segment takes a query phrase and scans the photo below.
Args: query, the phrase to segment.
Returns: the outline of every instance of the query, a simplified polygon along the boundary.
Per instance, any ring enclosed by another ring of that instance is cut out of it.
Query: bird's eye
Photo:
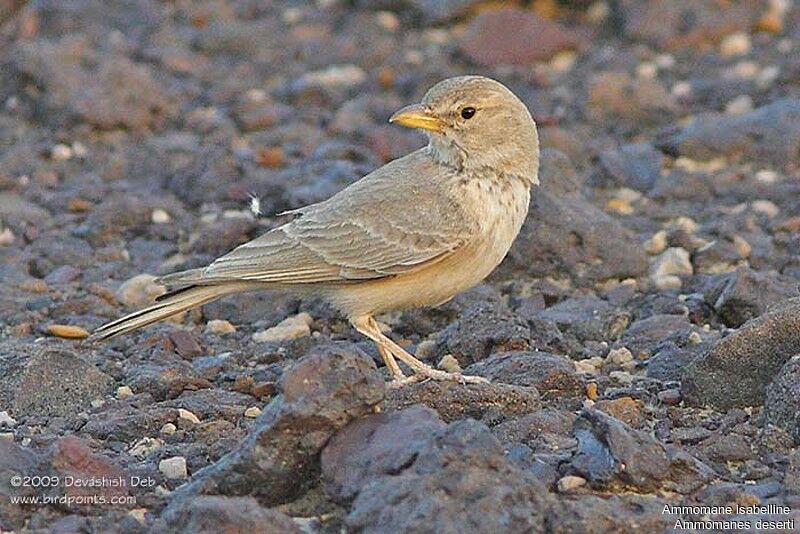
[[[461,117],[464,119],[468,119],[472,118],[475,114],[477,110],[473,107],[466,107],[461,110]]]

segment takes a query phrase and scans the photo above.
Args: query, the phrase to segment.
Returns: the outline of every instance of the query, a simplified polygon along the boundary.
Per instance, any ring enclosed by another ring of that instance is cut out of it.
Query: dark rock
[[[206,380],[201,378],[195,369],[187,362],[176,359],[163,365],[148,363],[129,367],[126,376],[126,383],[137,393],[148,393],[158,400],[174,397],[180,394],[187,385],[209,387],[213,386]]]
[[[649,191],[659,177],[664,158],[663,154],[648,143],[639,143],[623,145],[617,149],[604,151],[600,154],[599,163],[606,179],[613,185],[619,187],[626,187],[644,192]]]
[[[638,534],[642,532],[663,532],[674,526],[675,519],[662,513],[667,502],[655,497],[642,495],[610,496],[583,495],[570,499],[564,499],[559,503],[558,512],[552,515],[548,523],[548,532],[555,534],[585,533],[590,534],[612,533],[619,534]]]
[[[716,472],[710,467],[681,448],[676,446],[668,446],[666,447],[670,462],[670,471],[669,478],[663,482],[663,488],[670,491],[674,491],[683,494],[691,494],[710,482],[718,478]]]
[[[573,362],[566,357],[539,351],[529,352],[508,352],[495,354],[465,369],[464,374],[483,376],[494,382],[523,386],[534,386],[543,397],[579,396],[583,394],[584,390],[583,382],[576,372]]]
[[[463,367],[484,359],[494,352],[529,349],[530,345],[530,330],[526,322],[512,311],[502,306],[484,302],[475,304],[466,309],[459,318],[442,332],[437,340],[437,353],[441,356],[448,354],[453,355]]]
[[[177,330],[169,333],[169,338],[175,346],[175,350],[183,359],[191,359],[203,355],[205,352],[195,337],[189,332],[181,330]]]
[[[483,421],[489,424],[494,424],[508,418],[530,413],[539,409],[541,404],[538,392],[534,387],[527,387],[498,384],[481,384],[465,385],[449,382],[428,381],[389,390],[381,407],[385,410],[399,410],[420,402],[436,411],[445,422],[456,421],[467,417]]]
[[[574,413],[560,410],[545,409],[516,418],[510,419],[499,424],[492,429],[493,433],[504,443],[518,443],[526,445],[536,452],[559,452],[574,447],[577,443],[572,436],[572,427],[576,417]]]
[[[593,75],[589,82],[587,109],[592,117],[598,122],[619,121],[629,125],[658,124],[673,117],[676,107],[673,97],[657,79],[633,78],[625,71],[604,71]]]
[[[205,534],[225,533],[273,533],[300,534],[302,530],[290,517],[278,511],[261,507],[255,499],[251,497],[202,496],[182,502],[181,508],[173,510],[165,526],[165,532],[193,532]]]
[[[552,503],[547,491],[532,475],[520,469],[504,456],[503,448],[483,424],[467,420],[454,423],[436,433],[410,466],[394,476],[382,476],[366,486],[355,501],[345,523],[353,533],[379,533],[386,532],[409,533],[460,532],[471,530],[482,532],[496,530],[500,524],[507,532],[544,532],[546,519]]]
[[[648,377],[664,381],[680,381],[688,365],[696,359],[705,355],[714,345],[714,341],[704,341],[698,344],[689,342],[680,344],[673,342],[667,342],[660,346],[652,357],[646,361],[646,373]]]
[[[48,234],[30,244],[25,251],[31,256],[30,269],[33,276],[43,278],[58,268],[66,265],[78,268],[83,268],[91,265],[93,254],[92,247],[84,240],[66,235]]]
[[[685,338],[693,328],[687,317],[682,315],[662,314],[657,314],[649,317],[632,322],[620,340],[621,344],[628,348],[635,357],[644,358],[649,357],[662,344],[670,337],[678,333]]]
[[[12,529],[22,529],[25,523],[26,511],[24,507],[16,503],[12,503],[10,497],[32,497],[42,494],[42,488],[29,485],[22,485],[16,486],[11,483],[12,477],[19,476],[33,476],[39,474],[44,474],[43,467],[46,460],[29,449],[22,447],[10,440],[0,438],[0,528],[5,530]]]
[[[729,433],[724,435],[720,434],[715,434],[703,441],[700,449],[706,457],[715,462],[725,463],[726,462],[741,462],[753,458],[755,454],[751,447],[752,440],[739,434]]]
[[[177,409],[148,407],[144,409],[140,409],[130,406],[116,406],[107,404],[102,411],[86,423],[81,430],[85,433],[97,439],[104,440],[113,440],[121,442],[131,442],[147,435],[156,435],[165,423],[175,423],[179,417]]]
[[[761,316],[746,323],[738,330],[720,341],[705,355],[695,360],[685,369],[682,386],[685,401],[693,406],[709,405],[725,410],[730,408],[760,405],[764,402],[766,385],[771,382],[785,362],[792,356],[800,353],[800,297],[786,301]]]
[[[734,327],[739,327],[747,321],[764,313],[768,307],[789,298],[798,296],[798,281],[770,273],[760,273],[744,267],[739,267],[735,272],[714,276],[707,283],[708,288],[704,293],[706,300],[714,309],[727,326]]]
[[[561,51],[580,48],[581,40],[577,34],[554,22],[544,19],[532,11],[516,8],[504,8],[484,12],[474,19],[467,29],[465,37],[461,44],[461,50],[471,59],[480,65],[492,67],[505,64],[525,65],[540,61],[547,61]]]
[[[194,474],[191,481],[175,492],[171,504],[163,517],[170,523],[184,503],[204,494],[231,495],[254,495],[263,505],[272,506],[287,502],[302,495],[315,481],[319,473],[319,453],[334,433],[355,418],[366,415],[384,396],[384,382],[371,360],[363,355],[345,352],[335,346],[323,346],[304,357],[286,371],[281,380],[282,393],[273,400],[259,417],[246,440],[237,448],[214,464]]]
[[[658,0],[649,0],[641,2],[626,3],[624,31],[626,36],[635,40],[642,40],[658,48],[697,48],[718,42],[725,36],[736,31],[749,31],[763,8],[759,1],[748,1],[727,5],[722,9],[712,0],[680,0],[672,2],[662,2]]]
[[[639,277],[648,271],[648,262],[643,247],[633,239],[632,234],[617,221],[583,199],[576,196],[557,195],[538,187],[533,191],[531,204],[526,222],[506,258],[498,269],[495,278],[513,278],[522,274],[533,277],[547,277],[555,272],[568,275],[580,284],[615,278]]]
[[[658,143],[659,148],[673,155],[678,155],[700,160],[706,160],[723,156],[741,158],[751,163],[786,168],[796,163],[796,155],[800,149],[800,99],[786,99],[777,101],[741,115],[733,116],[716,113],[701,114],[692,122],[676,133],[665,133]]]
[[[640,490],[649,491],[656,490],[669,475],[670,463],[663,444],[656,440],[647,432],[633,429],[613,417],[593,409],[584,409],[576,420],[574,426],[574,434],[579,443],[577,451],[570,464],[574,471],[588,480],[592,487],[605,488],[618,486],[635,488]]]
[[[352,501],[369,482],[383,475],[397,474],[412,463],[428,443],[432,435],[446,426],[435,411],[423,406],[415,405],[405,410],[368,415],[351,423],[336,434],[324,449],[321,456],[322,476],[326,483],[326,490],[336,501]]]
[[[422,14],[427,24],[444,22],[450,20],[460,17],[479,4],[482,0],[408,0],[408,4],[412,6]]]
[[[0,405],[16,416],[26,416],[35,414],[39,416],[75,416],[78,412],[88,409],[90,401],[103,398],[109,391],[113,381],[110,377],[69,351],[52,346],[32,345],[7,345],[0,355]]]
[[[628,316],[606,301],[592,296],[570,298],[552,306],[539,313],[539,317],[554,322],[563,331],[573,335],[582,341],[592,340],[603,341],[617,337],[628,323]]]
[[[796,443],[800,443],[800,354],[793,357],[786,362],[768,386],[766,392],[766,398],[764,404],[764,413],[767,421],[786,430],[792,437]]]
[[[207,320],[218,319],[224,319],[235,325],[252,325],[260,321],[268,325],[274,325],[289,316],[297,313],[299,301],[295,296],[280,293],[265,291],[259,291],[234,295],[210,303],[203,306],[203,315]]]
[[[195,391],[186,391],[176,398],[158,403],[156,406],[167,408],[183,408],[193,413],[202,420],[216,418],[221,418],[234,422],[239,420],[245,409],[253,403],[253,398],[249,395],[242,393],[220,389],[203,389]]]

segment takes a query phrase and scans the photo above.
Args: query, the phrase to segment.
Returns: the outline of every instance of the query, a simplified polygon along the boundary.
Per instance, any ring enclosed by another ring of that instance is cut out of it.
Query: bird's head
[[[456,167],[466,172],[480,172],[490,170],[527,179],[532,183],[538,183],[539,144],[536,126],[527,107],[507,88],[497,81],[481,76],[463,76],[447,79],[433,86],[426,94],[421,103],[408,106],[398,111],[390,118],[390,122],[404,126],[423,130],[430,139],[429,148],[433,156],[442,163]]]

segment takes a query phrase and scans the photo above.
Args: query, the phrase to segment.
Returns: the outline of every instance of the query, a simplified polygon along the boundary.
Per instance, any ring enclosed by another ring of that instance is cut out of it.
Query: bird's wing
[[[243,280],[268,283],[292,284],[353,281],[381,278],[415,270],[445,258],[463,246],[473,234],[475,223],[466,216],[457,198],[448,193],[447,180],[452,179],[454,171],[439,166],[419,151],[383,167],[324,202],[296,210],[300,217],[262,236],[240,246],[203,269],[194,270],[189,278],[164,278],[167,283],[213,283],[224,280]]]

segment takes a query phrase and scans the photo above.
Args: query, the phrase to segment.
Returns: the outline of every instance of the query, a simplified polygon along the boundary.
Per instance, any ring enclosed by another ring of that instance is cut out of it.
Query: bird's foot
[[[461,384],[487,384],[491,382],[488,379],[477,376],[466,375],[438,370],[426,365],[414,368],[415,375],[401,378],[396,377],[392,383],[392,387],[401,387],[412,384],[429,380],[457,382]]]

